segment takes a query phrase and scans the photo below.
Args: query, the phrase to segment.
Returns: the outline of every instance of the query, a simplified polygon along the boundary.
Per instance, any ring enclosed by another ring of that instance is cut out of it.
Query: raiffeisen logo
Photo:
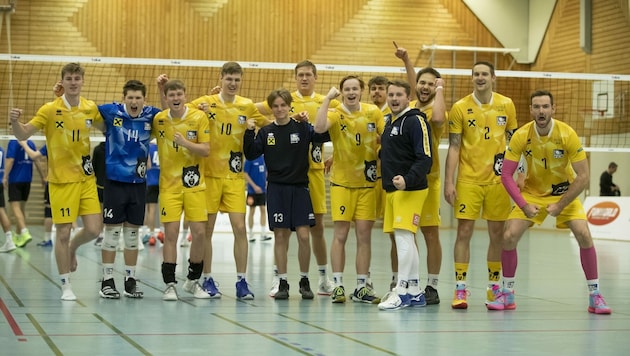
[[[611,223],[619,216],[620,212],[620,207],[616,203],[609,201],[603,201],[605,202],[600,202],[591,207],[587,213],[587,218],[589,223],[593,225],[605,225]]]

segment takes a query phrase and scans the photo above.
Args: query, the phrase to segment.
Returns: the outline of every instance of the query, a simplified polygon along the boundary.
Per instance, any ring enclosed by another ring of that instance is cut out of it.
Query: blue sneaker
[[[52,241],[53,240],[48,240],[46,241],[42,241],[37,244],[37,246],[44,247],[51,247],[53,246]]]
[[[222,294],[221,293],[218,289],[218,286],[213,279],[214,278],[209,278],[204,280],[202,287],[210,296],[211,299],[216,299],[221,298]],[[238,289],[238,285],[237,283],[237,287]]]
[[[407,294],[406,296],[410,297],[409,298],[409,305],[412,307],[423,307],[427,305],[425,294],[422,292],[416,295]]]
[[[253,300],[254,298],[254,294],[250,291],[247,283],[245,279],[244,278],[242,279],[236,283],[236,295],[237,299],[242,300]]]
[[[142,239],[142,243],[145,244],[147,244],[148,243],[151,236],[151,235],[147,233],[148,234],[143,235]]]

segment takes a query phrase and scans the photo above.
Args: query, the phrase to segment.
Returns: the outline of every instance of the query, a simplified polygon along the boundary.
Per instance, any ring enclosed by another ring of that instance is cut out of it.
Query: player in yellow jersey
[[[510,199],[501,183],[500,178],[506,142],[517,127],[516,111],[511,99],[492,91],[496,78],[493,65],[487,62],[476,62],[472,68],[473,93],[461,99],[453,105],[448,118],[449,124],[449,145],[446,161],[444,185],[444,195],[447,202],[454,207],[454,216],[458,219],[457,236],[454,248],[456,283],[452,308],[465,310],[468,306],[467,299],[466,279],[470,256],[470,242],[473,233],[475,221],[480,216],[487,221],[490,242],[487,257],[488,275],[487,302],[493,302],[500,278],[502,233],[510,208]]]
[[[259,127],[270,123],[257,109],[252,100],[238,95],[242,82],[243,69],[237,62],[227,62],[221,67],[220,82],[221,91],[217,94],[203,96],[192,101],[191,105],[204,111],[209,121],[210,141],[210,152],[205,161],[204,174],[207,186],[206,195],[206,205],[208,210],[203,277],[203,286],[211,298],[220,298],[221,295],[211,274],[212,258],[212,238],[218,211],[228,213],[234,236],[234,256],[237,274],[236,293],[238,299],[252,300],[255,296],[249,289],[246,279],[248,252],[248,243],[245,220],[246,206],[246,183],[243,172],[244,157],[243,152],[243,137],[247,127],[247,120],[253,119]]]
[[[446,117],[446,107],[444,97],[444,89],[445,83],[438,71],[430,67],[423,68],[416,73],[405,48],[397,46],[395,55],[403,61],[407,74],[407,80],[414,90],[416,100],[411,100],[410,107],[417,108],[426,115],[431,129],[433,163],[430,172],[427,176],[429,188],[427,198],[424,203],[420,223],[420,228],[424,238],[427,251],[427,269],[428,273],[427,284],[424,290],[427,304],[430,305],[439,304],[440,300],[437,289],[442,260],[442,249],[439,237],[439,228],[441,221],[439,209],[441,198],[440,164],[438,148],[444,128]]]
[[[204,254],[204,244],[207,215],[205,196],[206,185],[203,174],[204,164],[203,157],[208,157],[209,147],[208,121],[202,111],[186,106],[185,87],[184,83],[178,80],[170,80],[164,84],[162,94],[169,109],[159,112],[153,119],[152,134],[156,139],[161,168],[159,182],[159,191],[161,211],[160,215],[165,231],[163,251],[162,277],[167,286],[163,295],[163,300],[170,301],[179,300],[175,287],[176,282],[175,273],[177,258],[177,243],[182,213],[189,224],[192,236],[187,280],[182,288],[193,294],[195,298],[204,299],[210,298],[198,281],[202,273]]]
[[[323,156],[323,143],[316,142],[311,144],[310,150],[309,183],[309,190],[315,216],[316,224],[310,230],[312,249],[318,266],[319,276],[318,295],[330,295],[334,289],[334,285],[327,275],[327,249],[324,231],[323,216],[327,213]],[[305,60],[296,64],[294,71],[297,90],[292,93],[292,100],[290,115],[294,116],[302,112],[307,112],[310,124],[314,124],[317,111],[324,99],[324,95],[314,92],[317,78],[317,68],[311,61]],[[266,102],[256,103],[256,106],[263,115],[271,115],[272,111]],[[273,297],[279,286],[279,279],[275,278],[269,295]],[[339,105],[338,101],[334,100],[329,107],[335,107]]]
[[[569,228],[575,237],[580,248],[580,258],[583,271],[586,277],[589,294],[588,312],[598,314],[611,314],[611,309],[600,295],[597,262],[597,256],[583,207],[578,197],[589,184],[589,167],[585,151],[576,132],[567,124],[553,118],[555,107],[552,94],[546,90],[537,90],[530,95],[530,113],[532,120],[516,131],[510,142],[505,157],[501,179],[505,188],[516,204],[510,214],[506,223],[503,241],[502,261],[503,269],[503,288],[497,295],[494,301],[488,304],[489,310],[515,310],[514,286],[517,263],[517,244],[524,234],[534,223],[541,224],[548,215],[556,218],[556,227],[561,228]],[[520,191],[513,177],[520,157],[524,157],[526,164],[526,176],[523,188]]]
[[[356,270],[357,274],[357,287],[351,297],[353,301],[376,304],[381,300],[366,286],[371,255],[371,231],[375,218],[375,199],[374,186],[376,182],[377,141],[384,128],[383,114],[376,105],[359,102],[365,85],[358,76],[350,75],[343,78],[340,83],[341,92],[334,87],[330,89],[317,113],[315,125],[315,131],[319,133],[329,132],[334,149],[333,158],[336,163],[332,166],[330,195],[332,218],[334,222],[334,235],[331,247],[331,261],[335,286],[332,295],[333,303],[345,303],[345,291],[342,278],[345,262],[345,245],[351,224],[354,220],[357,243]],[[341,106],[329,110],[330,101],[341,94],[343,99]]]
[[[39,130],[44,130],[46,137],[48,153],[48,178],[53,221],[56,225],[55,256],[62,286],[62,300],[72,301],[77,299],[70,284],[70,273],[77,269],[76,251],[79,246],[97,237],[102,229],[102,219],[90,152],[90,130],[97,124],[102,123],[102,118],[95,103],[80,96],[84,81],[84,70],[78,63],[68,63],[61,69],[61,84],[66,92],[62,96],[42,106],[28,123],[18,122],[23,110],[15,108],[11,110],[10,116],[13,132],[18,140],[25,140]],[[82,217],[84,227],[70,240],[72,224],[78,216]]]

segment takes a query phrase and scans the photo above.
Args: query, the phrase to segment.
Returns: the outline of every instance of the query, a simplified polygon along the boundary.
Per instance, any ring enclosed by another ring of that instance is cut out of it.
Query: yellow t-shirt
[[[243,137],[247,127],[247,119],[254,118],[259,127],[264,126],[267,122],[266,118],[257,110],[254,103],[248,98],[236,96],[233,102],[224,102],[219,94],[202,96],[190,103],[195,108],[202,103],[207,103],[209,108],[207,116],[209,122],[210,142],[210,154],[205,160],[204,175],[209,177],[233,179],[237,178],[244,179],[243,170],[244,161],[243,148]]]
[[[499,184],[503,158],[506,147],[506,132],[511,132],[516,129],[518,124],[514,105],[511,99],[495,92],[489,104],[482,104],[471,94],[461,99],[453,105],[448,118],[449,126],[449,133],[461,134],[461,144],[457,179],[462,182],[481,185]]]
[[[79,106],[72,108],[63,95],[41,107],[29,123],[33,126],[45,132],[48,154],[48,181],[55,183],[67,183],[78,182],[94,178],[91,156],[90,131],[95,124],[103,121],[96,104],[92,101],[81,97]]]
[[[205,189],[205,182],[203,173],[204,159],[185,148],[174,143],[173,138],[175,132],[181,133],[187,140],[197,143],[209,142],[208,121],[204,112],[188,107],[182,118],[175,118],[171,116],[170,108],[159,113],[154,117],[152,131],[152,135],[156,138],[160,163],[159,188],[161,192],[178,193],[186,191],[193,192]]]
[[[359,111],[351,112],[343,105],[328,111],[329,132],[334,149],[330,181],[334,184],[351,188],[374,187],[377,176],[376,166],[377,160],[377,138],[382,134],[384,126],[383,114],[379,108],[372,104],[361,103]]]
[[[506,159],[518,162],[520,158],[524,157],[526,176],[523,191],[535,196],[543,197],[552,195],[556,196],[561,195],[569,188],[569,184],[575,179],[575,173],[571,164],[586,159],[586,155],[579,138],[575,131],[567,123],[552,119],[553,126],[548,136],[539,136],[535,128],[535,122],[532,121],[524,125],[516,131],[511,140],[505,156]]]

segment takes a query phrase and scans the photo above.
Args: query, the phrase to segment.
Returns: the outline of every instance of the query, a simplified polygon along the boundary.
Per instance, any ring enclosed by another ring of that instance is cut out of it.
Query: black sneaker
[[[314,298],[314,294],[311,289],[309,279],[306,277],[302,277],[299,282],[299,292],[302,296],[302,299],[312,299]]]
[[[120,293],[116,290],[115,283],[113,279],[109,279],[107,280],[103,280],[101,284],[101,291],[100,289],[99,294],[102,298],[111,299],[119,299],[120,297]]]
[[[280,282],[278,292],[277,291],[274,298],[277,300],[284,300],[289,298],[289,285],[286,279],[280,279]]]
[[[425,288],[425,296],[427,305],[435,305],[440,303],[438,292],[436,289],[429,285],[428,284]]]
[[[132,278],[129,278],[125,280],[125,288],[124,295],[129,298],[143,298],[143,292],[139,290],[137,286],[136,279]]]

